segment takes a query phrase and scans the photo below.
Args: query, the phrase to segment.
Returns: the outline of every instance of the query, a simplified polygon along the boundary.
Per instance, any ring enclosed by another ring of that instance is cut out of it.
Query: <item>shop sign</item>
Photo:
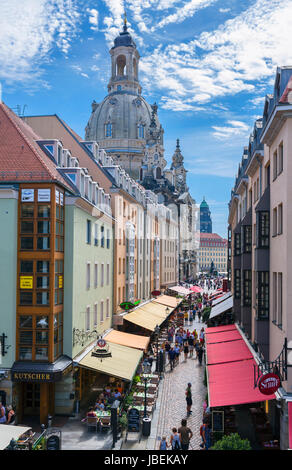
[[[54,374],[46,372],[42,373],[36,372],[12,372],[12,376],[11,377],[12,381],[17,382],[17,381],[24,382],[50,382],[54,380]]]
[[[24,202],[33,202],[34,200],[34,189],[22,189],[21,194],[21,201]]]
[[[141,301],[139,300],[137,300],[133,302],[128,301],[122,302],[120,305],[121,308],[125,310],[129,310],[137,306],[138,306]]]
[[[38,189],[38,202],[50,202],[50,189]]]
[[[276,392],[277,390],[280,386],[280,377],[275,374],[271,373],[267,373],[267,374],[261,376],[258,383],[259,391],[265,395],[270,395]]]
[[[64,276],[60,275],[59,276],[58,282],[59,280],[58,285],[59,288],[63,288],[63,277]]]
[[[60,193],[60,203],[63,207],[63,203],[64,197],[63,193]]]
[[[91,354],[93,356],[98,358],[102,361],[103,357],[104,358],[112,357],[112,355],[110,351],[109,352],[109,347],[107,343],[103,338],[99,338],[97,341],[96,345]]]
[[[55,196],[56,204],[59,204],[60,202],[60,198],[59,200],[60,194],[59,192],[56,188],[55,192]]]
[[[33,289],[33,276],[20,276],[20,289]]]

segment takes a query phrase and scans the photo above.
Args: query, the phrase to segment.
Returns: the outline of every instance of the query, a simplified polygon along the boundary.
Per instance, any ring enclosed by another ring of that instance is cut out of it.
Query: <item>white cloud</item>
[[[230,121],[227,121],[228,126],[212,126],[212,128],[216,131],[211,134],[217,139],[222,140],[228,140],[232,138],[233,137],[237,137],[239,136],[244,137],[248,137],[249,126],[245,123],[240,121],[232,120],[228,120]]]
[[[22,0],[20,4],[19,0],[0,1],[0,78],[10,84],[14,82],[20,82],[32,89],[35,83],[42,83],[42,64],[50,60],[51,49],[55,47],[67,54],[69,50],[72,38],[75,35],[79,18],[75,0]]]
[[[180,5],[174,13],[165,17],[156,25],[151,28],[152,31],[155,31],[157,29],[162,28],[171,23],[179,23],[183,22],[187,18],[191,17],[199,10],[205,8],[216,2],[218,0],[191,0],[187,2],[182,6]]]
[[[222,13],[226,13],[230,11],[232,9],[228,8],[219,8],[219,12]]]
[[[86,10],[89,15],[89,22],[91,26],[90,29],[94,31],[98,31],[98,22],[99,14],[97,10],[93,8],[91,9],[87,8]]]

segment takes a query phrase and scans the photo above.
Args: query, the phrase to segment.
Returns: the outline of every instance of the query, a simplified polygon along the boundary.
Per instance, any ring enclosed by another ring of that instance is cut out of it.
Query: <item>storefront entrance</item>
[[[23,390],[23,413],[25,417],[25,415],[34,416],[39,415],[40,411],[40,384],[38,383],[31,383],[27,382],[29,383],[24,383],[22,384]]]

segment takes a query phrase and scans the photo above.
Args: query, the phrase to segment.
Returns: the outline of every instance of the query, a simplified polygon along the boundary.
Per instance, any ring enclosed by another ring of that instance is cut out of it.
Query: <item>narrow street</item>
[[[190,450],[199,450],[201,441],[199,430],[202,423],[203,405],[206,394],[206,388],[204,385],[204,361],[201,366],[195,356],[184,361],[184,356],[181,352],[180,362],[171,373],[168,363],[167,366],[162,385],[162,395],[157,428],[157,433],[155,449],[159,449],[160,440],[165,435],[169,441],[173,426],[179,428],[182,419],[186,418],[188,427],[192,430],[193,434],[190,444]],[[192,383],[192,399],[193,403],[191,416],[187,419],[185,392],[188,382]],[[205,325],[196,321],[184,327],[192,331],[196,329],[198,333]]]

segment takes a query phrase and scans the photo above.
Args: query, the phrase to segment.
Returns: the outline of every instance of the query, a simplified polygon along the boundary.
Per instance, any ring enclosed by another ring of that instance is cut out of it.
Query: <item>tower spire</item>
[[[127,20],[126,11],[124,11],[124,23],[123,30],[125,34],[127,31]]]

